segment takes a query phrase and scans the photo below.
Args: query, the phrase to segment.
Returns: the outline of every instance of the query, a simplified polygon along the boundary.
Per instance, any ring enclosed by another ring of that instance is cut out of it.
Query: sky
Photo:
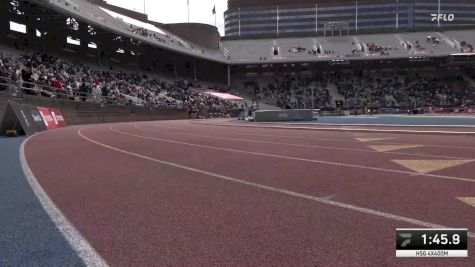
[[[133,10],[140,12],[144,12],[144,1],[146,13],[149,17],[150,20],[157,21],[163,23],[175,23],[186,22],[188,21],[187,8],[187,1],[190,3],[190,22],[196,22],[215,25],[215,16],[211,13],[215,4],[216,6],[216,24],[221,35],[224,35],[224,12],[227,8],[227,0],[109,0],[105,0],[110,4]]]

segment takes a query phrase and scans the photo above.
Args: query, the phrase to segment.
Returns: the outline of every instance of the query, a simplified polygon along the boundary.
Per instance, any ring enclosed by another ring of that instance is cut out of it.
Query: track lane
[[[241,265],[323,265],[380,264],[393,262],[393,235],[379,235],[378,245],[367,253],[365,249],[351,246],[366,241],[366,230],[359,229],[349,230],[351,225],[382,225],[394,228],[401,225],[377,219],[369,219],[357,214],[345,214],[326,207],[309,206],[307,202],[242,187],[178,170],[155,164],[88,143],[68,132],[57,131],[41,137],[28,146],[30,163],[37,173],[48,172],[48,177],[40,175],[40,181],[58,205],[113,266],[176,265],[222,265],[226,264]],[[63,172],[51,171],[50,164],[58,162],[57,156],[76,163],[69,166],[69,171],[79,175],[65,177]],[[37,159],[43,159],[42,150],[59,141],[64,149],[73,150],[77,153],[69,153],[63,150],[55,150],[40,164]],[[345,236],[342,242],[331,247],[321,244],[331,244],[335,236]],[[101,156],[97,158],[81,157],[81,153],[94,153]],[[137,170],[141,170],[141,175],[137,176]],[[445,262],[439,261],[441,267]]]
[[[235,177],[242,177],[249,181],[254,181],[311,195],[322,196],[332,196],[339,200],[358,205],[386,211],[410,217],[427,218],[433,221],[439,221],[451,226],[470,225],[474,224],[475,219],[472,213],[472,208],[455,200],[455,196],[468,194],[474,191],[473,183],[469,184],[458,181],[456,185],[451,181],[441,181],[428,177],[415,177],[409,176],[405,173],[375,173],[367,170],[349,169],[338,166],[329,166],[308,162],[290,161],[286,159],[278,159],[252,155],[243,155],[210,150],[202,150],[194,148],[179,148],[176,143],[165,143],[154,140],[135,137],[135,141],[130,140],[128,136],[114,136],[111,132],[106,138],[98,140],[123,148],[128,151],[137,151],[132,143],[140,143],[140,153],[148,156],[184,164],[191,167],[204,168],[213,172],[223,174],[229,174]],[[441,217],[438,211],[448,209],[447,214]],[[469,214],[461,221],[459,214]],[[428,202],[427,206],[421,206],[422,201]],[[272,170],[267,168],[261,166],[272,166]],[[409,194],[414,191],[418,194]],[[435,193],[439,194],[434,198]]]
[[[435,135],[409,134],[373,133],[362,133],[321,131],[307,130],[298,131],[290,129],[266,129],[250,127],[239,127],[239,124],[229,127],[225,127],[217,125],[203,125],[199,123],[187,121],[187,123],[183,123],[178,127],[168,124],[160,124],[161,127],[177,130],[181,130],[186,129],[215,134],[240,138],[254,138],[260,140],[273,140],[297,142],[304,144],[325,144],[329,143],[340,146],[351,146],[367,148],[367,145],[422,145],[426,148],[437,149],[437,153],[444,155],[461,155],[464,157],[475,157],[475,147],[471,146],[467,146],[467,143],[475,142],[475,138],[467,136]],[[386,140],[363,142],[357,140],[357,138],[387,138]],[[150,126],[154,127],[156,124],[151,123]],[[149,125],[148,123],[143,125]]]
[[[475,128],[473,127],[468,128],[458,127],[447,127],[435,125],[429,126],[368,126],[346,125],[326,125],[310,124],[294,125],[287,123],[255,123],[249,124],[233,120],[223,121],[216,120],[213,122],[196,121],[195,124],[214,126],[250,128],[273,129],[282,129],[323,131],[338,132],[361,133],[381,133],[404,134],[418,134],[435,135],[444,134],[456,136],[475,136]]]
[[[63,149],[76,152],[75,154],[53,151],[44,164],[58,163],[58,158],[75,163],[69,168],[70,173],[80,173],[80,179],[68,179],[45,166],[41,170],[50,176],[42,182],[49,184],[50,194],[58,194],[62,204],[72,209],[68,213],[79,221],[82,226],[91,231],[90,236],[112,260],[110,264],[119,263],[133,265],[162,263],[167,264],[201,265],[238,264],[242,260],[240,265],[266,265],[271,262],[281,265],[353,265],[380,265],[390,266],[403,262],[409,265],[422,266],[425,260],[395,260],[394,255],[394,228],[405,226],[400,224],[327,208],[286,198],[270,196],[260,191],[248,194],[241,188],[204,177],[190,176],[179,171],[118,155],[73,139],[63,138],[59,135],[49,140],[40,140],[48,144],[64,144]],[[85,131],[106,142],[140,151],[154,150],[155,156],[173,153],[168,145],[153,146],[150,142],[138,141],[128,138],[117,138],[105,128],[97,129],[92,128]],[[209,162],[215,155],[195,155],[189,151],[180,149],[178,156],[189,165],[194,161]],[[373,243],[370,252],[354,245],[367,242],[367,233],[375,229],[382,240]],[[432,266],[445,265],[450,262],[462,265],[471,263],[464,259],[454,260],[439,259],[430,261]],[[335,236],[345,240],[343,244],[334,247],[338,251],[331,251],[321,243],[333,241]],[[99,158],[82,157],[81,152],[99,154]],[[100,230],[90,226],[98,222],[106,222],[111,225],[100,224]],[[96,212],[95,201],[106,215]],[[157,225],[166,225],[167,233],[162,229],[157,230]],[[268,166],[279,167],[278,162],[270,161]],[[180,210],[182,214],[174,214],[174,210]],[[75,165],[88,166],[87,170]],[[190,229],[193,222],[197,229]],[[205,211],[206,216],[196,211]],[[273,172],[277,172],[279,168],[273,168]],[[242,226],[242,221],[250,222]],[[199,238],[203,242],[193,242]],[[170,202],[179,204],[169,206]],[[292,164],[293,168],[301,166]],[[182,200],[185,195],[188,201]]]
[[[141,124],[134,124],[134,126],[142,130],[150,131],[160,133],[160,132],[172,134],[174,136],[193,136],[199,138],[205,138],[215,140],[243,142],[273,145],[306,149],[318,151],[327,151],[326,155],[331,155],[331,153],[358,152],[364,152],[375,157],[380,157],[380,155],[386,155],[385,159],[391,168],[400,168],[400,165],[390,164],[391,160],[409,159],[414,160],[420,159],[427,160],[442,160],[440,159],[455,160],[459,159],[466,160],[473,160],[475,157],[475,153],[470,150],[472,147],[470,145],[461,148],[469,148],[467,149],[460,149],[457,147],[441,147],[426,145],[420,145],[420,147],[408,148],[390,152],[378,152],[369,147],[384,145],[392,145],[392,143],[387,144],[372,142],[367,143],[361,142],[351,142],[349,139],[361,137],[378,138],[390,138],[389,141],[399,139],[401,135],[381,135],[353,134],[350,136],[342,136],[342,140],[349,141],[343,143],[324,140],[309,142],[301,139],[291,140],[289,135],[284,141],[278,135],[277,138],[271,135],[250,138],[245,132],[235,133],[237,132],[206,131],[202,133],[204,129],[190,128],[185,124],[181,127],[166,126],[146,123]],[[438,171],[431,173],[446,176],[463,177],[474,178],[473,169],[475,166],[475,162],[470,163]],[[440,136],[438,140],[452,139],[452,136]],[[472,139],[463,139],[469,144]],[[400,170],[408,170],[405,167]],[[405,139],[408,136],[404,135]]]
[[[446,135],[408,134],[385,133],[365,132],[329,131],[321,131],[309,129],[297,130],[290,128],[284,128],[280,127],[272,128],[261,128],[242,123],[232,123],[223,125],[215,122],[209,122],[205,123],[199,122],[189,121],[188,124],[207,128],[211,127],[221,132],[224,131],[234,132],[238,133],[243,132],[270,137],[268,133],[278,134],[283,138],[287,137],[292,138],[296,138],[312,140],[331,141],[347,143],[359,142],[355,138],[350,139],[340,138],[349,136],[360,137],[396,137],[400,140],[375,141],[370,143],[405,144],[419,144],[436,147],[460,149],[475,151],[475,148],[470,146],[466,146],[468,140],[475,140],[475,137],[471,136],[455,135]],[[445,138],[440,138],[441,136],[445,136]]]
[[[121,132],[124,134],[140,135],[146,138],[157,138],[156,135],[162,136],[166,140],[189,143],[189,145],[203,148],[207,148],[206,146],[214,147],[219,150],[235,150],[250,154],[255,153],[271,154],[278,158],[281,157],[296,158],[305,161],[312,161],[316,163],[330,164],[351,167],[357,168],[359,167],[369,169],[383,169],[389,172],[410,172],[410,174],[418,174],[402,166],[391,161],[392,160],[409,160],[426,159],[429,157],[403,154],[394,155],[390,154],[369,153],[358,150],[338,150],[299,146],[298,147],[286,146],[275,144],[249,142],[236,140],[211,139],[198,136],[176,134],[172,132],[164,131],[159,132],[147,131],[139,128],[137,129],[128,125],[123,128],[117,127],[111,127],[115,131]],[[452,177],[449,178],[475,181],[473,174],[467,174],[466,176],[458,177]],[[267,153],[267,149],[271,149],[272,153]],[[475,161],[466,165],[475,165]],[[164,140],[154,140],[158,142]],[[437,174],[427,174],[431,176]],[[124,132],[120,129],[126,129]]]
[[[151,125],[143,125],[135,124],[134,126],[140,129],[150,131],[170,133],[178,135],[192,136],[213,139],[268,144],[300,147],[307,148],[336,150],[364,152],[368,153],[392,155],[396,157],[399,155],[412,156],[418,156],[430,158],[453,159],[471,159],[475,158],[475,152],[469,151],[452,150],[445,148],[426,147],[423,145],[414,145],[418,148],[407,148],[401,149],[402,152],[391,151],[387,152],[379,152],[370,148],[370,146],[389,145],[385,143],[372,143],[355,142],[351,142],[352,136],[345,137],[344,141],[350,141],[343,143],[337,138],[335,143],[327,139],[319,140],[325,142],[309,142],[298,138],[293,140],[291,136],[284,137],[268,135],[262,136],[252,136],[248,134],[232,132],[220,133],[200,130],[196,129]],[[399,137],[393,137],[385,136],[390,140],[395,140]],[[372,138],[386,138],[382,136],[374,137]]]

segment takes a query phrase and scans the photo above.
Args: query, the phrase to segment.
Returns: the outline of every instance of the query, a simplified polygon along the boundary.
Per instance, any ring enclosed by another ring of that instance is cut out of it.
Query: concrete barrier
[[[271,110],[273,111],[267,110],[261,110],[255,112],[254,121],[257,122],[268,122],[291,121],[313,121],[313,110]]]
[[[343,111],[322,111],[321,113],[320,111],[320,116],[345,116],[345,112]]]
[[[27,104],[39,107],[50,108],[57,108],[61,110],[63,116],[69,124],[67,125],[89,124],[104,123],[125,122],[144,121],[167,120],[172,120],[187,119],[188,116],[185,110],[179,109],[164,109],[154,110],[138,107],[127,106],[107,105],[101,108],[101,105],[93,103],[85,102],[70,101],[62,99],[24,95],[24,98],[10,98],[10,100],[23,104]]]

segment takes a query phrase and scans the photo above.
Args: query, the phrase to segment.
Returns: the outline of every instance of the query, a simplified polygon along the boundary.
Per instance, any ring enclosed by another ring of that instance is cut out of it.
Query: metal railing
[[[225,47],[223,45],[220,41],[219,43],[219,50],[222,55],[227,59],[230,59],[230,54],[229,50]]]
[[[21,98],[24,94],[50,97],[54,97],[62,99],[71,100],[75,100],[78,96],[78,100],[85,99],[93,99],[92,94],[73,90],[55,88],[47,85],[29,82],[24,81],[20,80],[14,81],[9,78],[0,76],[0,86],[3,86],[7,88],[11,96]]]
[[[9,78],[0,76],[0,86],[2,86],[8,90],[10,96],[17,98],[23,98],[24,95],[31,95],[41,97],[47,97],[76,102],[80,101],[83,102],[92,102],[104,106],[105,104],[119,106],[128,106],[147,109],[176,110],[184,110],[183,105],[171,104],[159,104],[143,103],[143,105],[122,104],[116,103],[114,98],[107,97],[100,94],[95,97],[92,93],[80,92],[76,90],[60,89],[46,85],[22,81],[23,80],[14,81]]]

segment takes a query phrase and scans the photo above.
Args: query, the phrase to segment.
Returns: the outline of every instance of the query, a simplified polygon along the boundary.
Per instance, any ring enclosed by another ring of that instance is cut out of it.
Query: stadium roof
[[[63,13],[69,14],[75,17],[79,17],[92,25],[110,29],[111,32],[114,32],[120,35],[139,40],[154,46],[166,48],[170,50],[195,57],[226,63],[227,61],[223,54],[216,50],[207,49],[190,44],[184,41],[179,37],[163,29],[152,30],[157,34],[161,34],[169,37],[176,41],[180,41],[184,45],[180,46],[161,42],[134,33],[130,31],[130,24],[134,24],[137,20],[116,13],[102,8],[86,0],[76,0],[72,1],[68,0],[50,0],[48,1],[32,0],[43,5],[46,3],[53,8]]]
[[[251,40],[223,40],[222,44],[229,52],[229,59],[221,51],[209,49],[200,48],[157,26],[130,18],[100,7],[86,0],[54,0],[46,1],[32,0],[43,4],[47,3],[55,9],[72,16],[80,17],[92,25],[98,25],[118,34],[132,38],[154,46],[161,47],[187,55],[228,64],[247,64],[326,61],[337,60],[361,60],[421,57],[447,57],[453,54],[464,52],[461,44],[465,42],[469,44],[475,43],[475,30],[461,30],[441,32],[405,32],[385,34],[345,35],[340,37],[338,32],[334,33],[335,37],[316,37],[282,38]],[[130,24],[146,28],[157,34],[162,34],[182,43],[181,46],[156,41],[130,31]],[[367,48],[364,52],[359,53],[368,43],[373,43],[383,48],[387,54],[369,53]],[[435,36],[440,40],[440,44],[426,43],[426,36]],[[319,48],[323,51],[331,49],[331,53],[320,53],[316,55],[309,55],[308,51]],[[305,52],[293,52],[297,47],[304,48]],[[278,49],[278,54],[274,56],[274,49]],[[411,48],[406,47],[409,43]]]

